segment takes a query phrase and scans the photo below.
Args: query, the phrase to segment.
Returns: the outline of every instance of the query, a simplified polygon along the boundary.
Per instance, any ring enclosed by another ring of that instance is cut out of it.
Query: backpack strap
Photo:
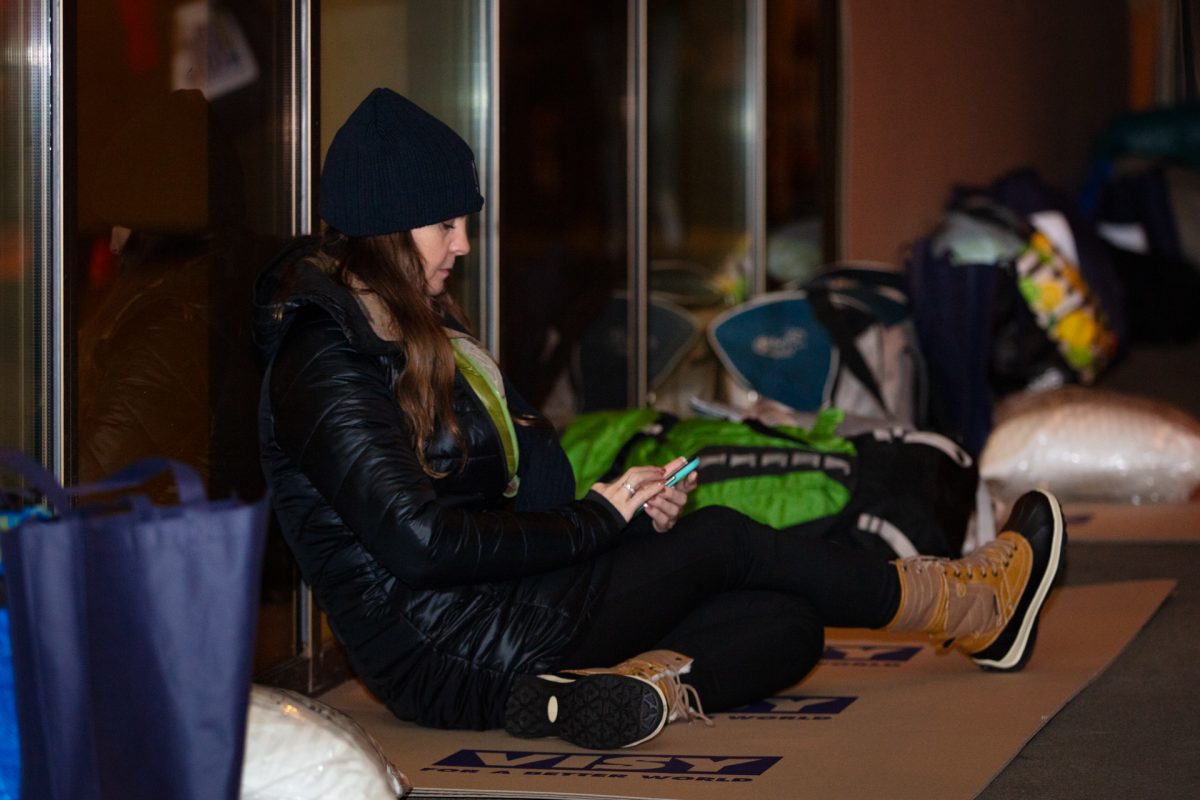
[[[878,383],[857,345],[854,334],[846,323],[846,318],[831,302],[828,291],[820,287],[806,289],[806,294],[817,320],[826,328],[839,352],[839,357],[849,371],[864,387],[885,413],[891,412],[883,397],[882,392]]]
[[[904,276],[900,271],[885,269],[849,266],[836,266],[816,275],[805,285],[805,289],[837,287],[838,283],[848,281],[878,291],[881,287],[886,290],[892,290],[908,298],[908,289]]]

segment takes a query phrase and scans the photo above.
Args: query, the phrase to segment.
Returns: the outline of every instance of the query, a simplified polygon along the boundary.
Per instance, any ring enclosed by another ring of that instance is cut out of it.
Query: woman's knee
[[[773,644],[787,673],[781,679],[788,685],[799,682],[816,666],[824,652],[824,625],[816,609],[806,601],[790,595],[777,595],[774,601],[775,613],[763,638]]]
[[[818,662],[824,652],[824,628],[816,610],[804,600],[787,594],[767,591],[740,591],[720,593],[702,606],[685,624],[680,626],[660,645],[684,652],[696,659],[692,679],[706,707],[714,711],[746,704],[783,690],[801,681]]]

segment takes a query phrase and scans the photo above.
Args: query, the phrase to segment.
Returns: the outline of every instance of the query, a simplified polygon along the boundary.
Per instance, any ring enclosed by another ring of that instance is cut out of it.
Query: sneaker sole
[[[506,730],[512,735],[523,738],[555,736],[583,748],[602,750],[635,746],[656,736],[666,724],[667,714],[665,702],[659,689],[649,681],[638,677],[615,674],[597,674],[568,679],[557,676],[521,675],[514,680],[506,706]]]
[[[1032,646],[1036,640],[1037,624],[1041,609],[1048,594],[1057,577],[1061,563],[1063,546],[1066,540],[1066,532],[1060,505],[1055,497],[1048,492],[1036,490],[1049,500],[1054,526],[1048,562],[1031,600],[1023,611],[1016,637],[1006,652],[995,658],[972,656],[975,663],[985,670],[1006,672],[1019,670],[1024,667],[1032,651]]]

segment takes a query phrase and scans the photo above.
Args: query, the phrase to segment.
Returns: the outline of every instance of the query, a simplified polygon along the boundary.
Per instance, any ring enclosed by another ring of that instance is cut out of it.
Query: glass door
[[[704,330],[721,310],[746,299],[759,280],[762,215],[760,164],[763,130],[761,2],[728,3],[721,0],[657,0],[649,4],[648,31],[648,307],[649,401],[656,406],[679,415],[690,415],[688,400],[693,396],[711,400],[721,392],[719,363],[706,344]]]
[[[0,3],[0,30],[5,58],[0,69],[0,238],[0,386],[0,445],[19,449],[35,457],[58,475],[63,472],[61,399],[62,369],[57,315],[62,303],[61,279],[62,171],[61,55],[55,43],[61,39],[62,21],[53,3],[28,1]]]
[[[636,121],[629,101],[630,3],[625,0],[600,0],[584,3],[551,0],[500,2],[499,141],[502,215],[498,232],[502,245],[499,275],[501,363],[511,381],[528,401],[542,408],[556,425],[564,425],[579,411],[628,403],[627,370],[631,348],[627,334],[627,289],[631,272],[630,215],[638,210],[631,196],[629,125]]]
[[[656,0],[648,5],[648,332],[648,401],[660,409],[687,416],[691,397],[746,403],[752,398],[730,380],[706,341],[705,330],[718,313],[757,294],[801,283],[828,260],[833,200],[831,185],[834,66],[834,3],[823,0],[749,0],[738,4],[716,0]]]
[[[264,490],[257,452],[258,367],[250,330],[253,280],[286,238],[297,232],[298,147],[294,114],[304,88],[298,83],[296,22],[305,16],[293,3],[225,3],[196,0],[94,0],[66,18],[64,139],[62,351],[66,388],[64,440],[68,478],[84,482],[101,478],[143,456],[164,456],[192,465],[206,481],[212,497],[258,498]],[[272,531],[268,544],[256,666],[261,671],[297,657],[302,652],[294,568],[281,539]]]
[[[600,0],[584,3],[527,0],[499,3],[499,171],[503,213],[500,223],[500,350],[504,366],[518,389],[562,427],[580,412],[647,404],[678,414],[690,414],[689,398],[729,399],[731,388],[703,333],[716,314],[758,292],[778,288],[823,260],[830,226],[822,213],[832,206],[825,133],[834,115],[825,104],[834,61],[822,57],[832,44],[831,0]]]

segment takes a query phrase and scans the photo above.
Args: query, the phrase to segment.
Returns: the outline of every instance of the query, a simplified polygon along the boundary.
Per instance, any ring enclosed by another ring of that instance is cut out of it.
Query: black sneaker
[[[971,654],[972,659],[983,669],[991,671],[1018,671],[1026,665],[1036,639],[1038,620],[1043,604],[1058,576],[1065,553],[1067,538],[1061,507],[1057,499],[1049,492],[1037,490],[1022,495],[1016,502],[999,538],[1023,539],[1027,542],[1030,561],[1030,575],[1010,618],[997,637],[984,648]]]
[[[562,673],[518,676],[514,679],[506,705],[506,731],[512,735],[524,738],[555,736],[585,749],[604,750],[634,746],[655,737],[667,723],[667,706],[663,693],[652,681],[636,676],[590,669],[587,674]]]

